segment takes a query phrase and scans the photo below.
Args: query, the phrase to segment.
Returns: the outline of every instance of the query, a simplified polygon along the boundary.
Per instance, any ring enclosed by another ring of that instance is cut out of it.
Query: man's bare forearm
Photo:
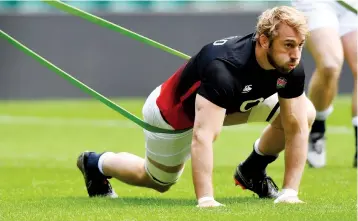
[[[288,189],[293,189],[298,191],[300,183],[304,169],[306,161],[308,144],[308,128],[301,132],[286,136],[285,161],[285,172],[284,177],[283,188]]]
[[[213,197],[212,173],[213,171],[213,157],[212,142],[202,139],[193,137],[191,152],[192,164],[192,173],[194,186],[197,199],[202,197],[209,196]]]

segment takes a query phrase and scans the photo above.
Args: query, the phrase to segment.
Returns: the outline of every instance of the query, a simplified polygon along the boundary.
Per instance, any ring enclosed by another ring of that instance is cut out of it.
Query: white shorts
[[[308,19],[309,30],[311,31],[320,28],[327,27],[331,27],[337,30],[337,31],[341,37],[353,31],[356,31],[357,29],[358,16],[341,5],[334,0],[292,0],[292,5],[299,10],[303,12]],[[346,0],[344,1],[357,9],[357,0]]]
[[[180,177],[184,169],[178,172],[173,173],[169,173],[161,170],[151,163],[148,159],[149,158],[154,161],[165,166],[177,166],[186,162],[190,157],[191,151],[192,129],[183,133],[177,134],[169,134],[155,133],[145,130],[144,129],[146,154],[145,161],[145,168],[148,175],[156,182],[161,185],[169,185],[175,183]],[[173,129],[163,118],[157,105],[156,100],[160,93],[161,87],[160,85],[149,95],[143,107],[143,117],[145,122],[153,126],[165,129]],[[253,107],[251,110],[248,122],[272,122],[279,113],[278,98],[276,93],[258,105]]]
[[[156,182],[161,185],[167,185],[175,183],[178,180],[184,169],[176,173],[170,173],[160,170],[149,161],[147,157],[158,163],[167,166],[176,166],[185,163],[190,157],[192,134],[192,130],[189,130],[183,133],[177,134],[169,134],[155,133],[145,130],[144,129],[146,153],[145,162],[145,168],[148,175]],[[144,121],[150,125],[165,129],[170,129],[174,130],[163,118],[157,105],[156,100],[160,93],[161,87],[160,85],[149,95],[144,105],[142,110]]]

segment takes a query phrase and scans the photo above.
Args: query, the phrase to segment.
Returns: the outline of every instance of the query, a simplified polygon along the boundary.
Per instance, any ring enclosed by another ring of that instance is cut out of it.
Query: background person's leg
[[[311,129],[308,154],[308,162],[310,166],[317,168],[322,167],[326,165],[326,145],[325,140],[326,124],[326,120],[333,110],[332,102],[337,93],[338,87],[338,82],[343,63],[343,51],[341,41],[337,31],[333,28],[320,28],[322,29],[313,30],[308,38],[307,47],[314,59],[317,67],[310,81],[309,86],[308,94],[317,111],[316,119]]]
[[[317,168],[325,166],[326,162],[326,145],[325,140],[326,120],[333,110],[332,102],[337,93],[338,87],[338,82],[344,59],[342,45],[339,32],[340,23],[337,16],[338,10],[334,1],[299,1],[294,0],[293,5],[303,12],[308,19],[310,33],[307,37],[306,46],[314,59],[316,67],[308,86],[308,96],[317,110],[316,118],[311,130],[309,143],[308,158],[308,162],[310,166]]]
[[[328,27],[326,28],[322,28],[311,31],[307,40],[306,46],[311,53],[316,63],[316,69],[311,79],[309,86],[309,97],[318,112],[317,116],[317,120],[325,120],[325,114],[321,114],[329,108],[337,92],[338,86],[338,81],[343,63],[343,51],[341,41],[337,30],[333,28]]]
[[[355,142],[355,154],[353,166],[357,167],[357,130],[358,121],[357,112],[357,89],[358,85],[357,78],[357,52],[357,28],[355,31],[348,33],[342,37],[342,41],[346,60],[352,71],[353,77],[353,82],[352,103],[352,123],[354,128]]]

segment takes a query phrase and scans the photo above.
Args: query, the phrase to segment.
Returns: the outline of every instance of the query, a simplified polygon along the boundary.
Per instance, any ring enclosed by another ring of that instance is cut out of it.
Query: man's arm
[[[308,127],[307,108],[306,97],[304,93],[296,98],[286,99],[279,97],[281,121],[284,129],[285,137],[285,171],[284,176],[283,189],[292,189],[298,191],[301,179],[305,166],[308,146],[309,126]]]
[[[235,101],[235,91],[237,91],[239,86],[231,74],[230,67],[228,64],[218,60],[214,60],[201,72],[201,84],[198,90],[195,102],[195,117],[193,129],[193,134],[191,150],[193,180],[195,191],[199,207],[208,207],[221,205],[213,199],[212,173],[213,169],[213,143],[219,134],[222,128],[227,108]]]
[[[225,109],[214,104],[205,98],[198,94],[196,98],[195,107],[195,118],[193,130],[193,136],[191,149],[192,167],[192,173],[194,186],[197,199],[199,200],[204,197],[214,197],[213,192],[212,178],[213,166],[213,143],[218,136],[221,130],[225,116]],[[206,205],[209,206],[215,206],[216,201],[214,199],[206,198],[208,203],[210,204],[210,200],[213,205]],[[205,201],[202,206],[205,205]]]

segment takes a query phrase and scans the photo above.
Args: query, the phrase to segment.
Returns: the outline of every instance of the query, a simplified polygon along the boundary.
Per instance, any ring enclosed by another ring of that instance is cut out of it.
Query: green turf
[[[252,143],[260,134],[262,125],[258,125],[231,130],[224,130],[215,147],[215,166],[214,173],[215,197],[227,207],[204,210],[197,210],[191,178],[190,162],[180,180],[168,193],[160,194],[152,190],[128,186],[113,179],[112,183],[120,197],[119,199],[91,199],[87,197],[82,176],[75,166],[76,157],[82,150],[92,150],[101,151],[110,150],[118,152],[125,151],[144,156],[144,138],[141,129],[127,122],[121,117],[100,103],[94,100],[80,101],[32,101],[0,102],[0,145],[1,149],[0,160],[0,220],[154,220],[280,220],[284,221],[303,220],[356,220],[356,170],[352,168],[354,148],[353,131],[351,127],[350,106],[350,98],[344,97],[336,100],[335,111],[329,121],[328,136],[328,164],[326,168],[320,169],[306,168],[300,191],[300,198],[308,203],[301,205],[274,205],[272,200],[260,200],[251,193],[240,189],[234,186],[232,176],[235,166],[250,153]],[[282,183],[283,162],[282,156],[268,168],[268,172],[279,185]],[[117,100],[117,102],[140,117],[143,100]]]

